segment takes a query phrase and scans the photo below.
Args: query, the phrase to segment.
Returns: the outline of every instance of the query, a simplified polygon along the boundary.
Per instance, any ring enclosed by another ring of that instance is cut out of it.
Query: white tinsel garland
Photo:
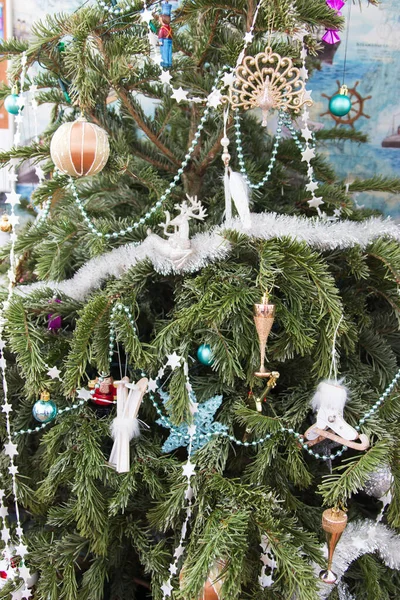
[[[141,243],[125,245],[88,261],[71,279],[60,282],[40,282],[27,286],[18,286],[17,293],[28,293],[39,289],[50,288],[54,291],[59,291],[77,300],[83,300],[92,291],[100,287],[103,281],[111,277],[120,278],[131,267],[138,262],[146,259],[150,260],[156,271],[163,274],[193,272],[201,269],[209,264],[221,260],[230,254],[231,245],[223,238],[224,226],[219,226],[210,231],[198,234],[190,240],[192,252],[179,268],[175,265],[166,241],[153,233]],[[251,215],[252,224],[250,229],[244,229],[239,219],[235,219],[230,228],[251,237],[266,240],[288,237],[320,250],[342,249],[357,246],[364,248],[375,239],[385,237],[400,240],[400,228],[390,219],[373,218],[360,222],[345,221],[329,222],[316,219],[267,213],[255,214]]]
[[[338,577],[338,586],[340,585],[340,581],[349,567],[351,563],[363,555],[376,552],[388,568],[400,570],[400,536],[384,525],[370,520],[362,520],[364,521],[353,522],[348,525],[341,538],[336,548],[334,556],[332,569]],[[331,585],[325,584],[321,582],[321,588],[319,594],[320,598],[324,599],[328,598],[333,589]],[[321,569],[318,565],[315,565],[315,570],[317,577]],[[342,587],[341,592],[343,597],[344,592]]]

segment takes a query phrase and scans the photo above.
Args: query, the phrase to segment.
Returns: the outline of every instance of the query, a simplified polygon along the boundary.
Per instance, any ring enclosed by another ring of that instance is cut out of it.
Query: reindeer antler
[[[159,225],[162,227],[165,235],[168,236],[174,235],[173,234],[168,232],[167,230],[170,224],[171,220],[170,214],[169,211],[164,211],[164,213],[166,216],[166,222]]]
[[[187,194],[187,197],[190,203],[187,214],[189,216],[198,220],[204,220],[207,215],[206,209],[204,208],[200,201],[197,200],[197,196],[192,197]]]

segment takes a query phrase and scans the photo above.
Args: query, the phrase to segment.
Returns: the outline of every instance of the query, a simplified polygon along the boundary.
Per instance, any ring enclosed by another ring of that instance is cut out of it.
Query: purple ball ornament
[[[59,316],[53,316],[52,314],[48,314],[48,330],[51,331],[57,332],[62,326],[62,317],[58,315]],[[61,303],[61,299],[55,298],[51,301],[48,302],[50,303],[52,302]]]

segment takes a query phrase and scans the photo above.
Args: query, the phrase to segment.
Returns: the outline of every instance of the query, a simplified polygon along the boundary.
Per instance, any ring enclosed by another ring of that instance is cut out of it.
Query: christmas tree
[[[42,210],[36,222],[14,232],[1,257],[9,264],[10,287],[3,292],[1,366],[3,375],[1,493],[3,557],[1,598],[73,599],[212,598],[236,599],[397,598],[399,584],[400,471],[399,400],[395,389],[400,337],[398,331],[400,252],[397,226],[355,206],[352,192],[400,190],[399,181],[375,177],[345,186],[319,151],[322,143],[365,143],[365,135],[348,128],[312,132],[308,112],[307,70],[318,66],[318,36],[344,28],[333,2],[322,0],[225,0],[189,0],[179,6],[102,1],[36,24],[31,42],[3,41],[0,49],[3,59],[10,59],[9,84],[3,84],[0,95],[23,121],[22,97],[53,104],[51,123],[38,142],[22,147],[18,135],[11,151],[0,154],[13,179],[19,163],[31,158],[46,174],[31,199]],[[12,211],[20,198],[12,192],[7,199]],[[325,535],[334,561],[327,566]],[[386,503],[387,507],[379,524],[374,521]],[[262,108],[264,125],[253,108]]]

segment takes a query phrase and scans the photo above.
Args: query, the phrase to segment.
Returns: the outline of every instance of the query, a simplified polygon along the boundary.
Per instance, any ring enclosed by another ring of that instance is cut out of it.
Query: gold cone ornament
[[[82,117],[73,122],[65,123],[59,127],[52,137],[50,148],[51,157],[53,162],[60,171],[73,177],[78,177],[94,175],[100,172],[104,167],[109,157],[110,148],[107,134],[101,127],[87,121]]]
[[[267,371],[265,367],[265,354],[267,341],[275,318],[275,305],[269,303],[268,293],[265,293],[260,304],[254,304],[254,321],[259,339],[260,351],[260,370],[254,373],[258,377],[264,377],[268,378],[271,377],[271,372]]]
[[[319,576],[322,581],[328,584],[334,584],[337,580],[337,575],[332,570],[332,565],[334,552],[343,532],[347,525],[347,517],[346,513],[338,508],[332,508],[325,510],[322,516],[322,528],[325,530],[328,547],[328,568],[320,572]]]

